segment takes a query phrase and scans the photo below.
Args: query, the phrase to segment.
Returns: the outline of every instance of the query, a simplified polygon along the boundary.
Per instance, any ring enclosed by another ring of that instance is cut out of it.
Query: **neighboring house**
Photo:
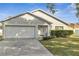
[[[75,36],[79,37],[79,24],[77,23],[75,24],[71,23],[70,25],[73,29],[74,33],[74,37]]]
[[[9,18],[3,21],[0,22],[2,22],[2,26],[3,32],[2,31],[3,38],[39,38],[41,36],[46,36],[44,37],[49,36],[50,36],[50,30],[74,30],[72,26],[71,26],[65,22],[64,22],[59,19],[55,17],[50,15],[44,11],[40,10],[36,10],[36,11],[31,12],[33,13],[25,13],[12,17]]]

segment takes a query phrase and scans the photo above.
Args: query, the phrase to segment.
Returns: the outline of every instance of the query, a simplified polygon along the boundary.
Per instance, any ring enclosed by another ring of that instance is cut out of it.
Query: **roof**
[[[70,24],[71,27],[75,28],[79,28],[79,24]]]
[[[28,14],[40,19],[41,20],[43,20],[50,24],[52,23],[48,21],[35,15],[28,12],[27,13],[23,13],[16,16],[11,17],[3,21],[0,22],[4,22],[12,19],[23,15]]]
[[[61,20],[56,17],[51,15],[44,11],[39,9],[36,10],[32,12],[35,12],[40,11],[41,12],[57,20],[58,21],[59,21],[67,25],[69,25],[69,24]]]
[[[31,15],[42,20],[46,21],[48,23],[52,24],[52,22],[46,20],[40,17],[28,12],[24,13],[23,13],[9,18],[3,21],[0,21],[0,22],[4,22],[8,20],[10,20],[17,17],[27,14]],[[49,14],[43,10],[39,9],[36,10],[32,12],[35,12],[40,11],[41,12],[57,20],[58,21],[63,22],[61,23],[65,23],[64,24],[69,26],[69,24],[61,20],[56,17]]]

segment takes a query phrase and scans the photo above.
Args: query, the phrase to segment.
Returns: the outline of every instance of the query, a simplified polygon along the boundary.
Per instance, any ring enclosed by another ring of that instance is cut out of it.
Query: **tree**
[[[48,3],[46,4],[49,11],[53,14],[56,12],[55,5],[54,3]]]
[[[77,3],[75,4],[77,13],[76,12],[76,17],[79,18],[79,3]]]
[[[48,3],[46,4],[49,11],[53,14],[57,11],[55,7],[56,6],[55,3]],[[75,14],[78,19],[79,19],[79,3],[75,3],[77,13],[76,11],[76,14]]]

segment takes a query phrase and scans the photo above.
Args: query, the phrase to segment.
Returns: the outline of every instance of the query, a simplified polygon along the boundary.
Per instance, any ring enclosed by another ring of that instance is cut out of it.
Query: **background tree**
[[[76,3],[75,5],[76,7],[76,9],[77,13],[76,11],[76,16],[79,20],[79,3]]]
[[[51,13],[54,14],[56,11],[55,7],[55,3],[47,3],[46,6]]]
[[[55,3],[47,3],[46,5],[49,11],[53,14],[57,11],[55,7],[56,6]],[[79,19],[79,3],[75,3],[76,10],[77,12],[75,14],[77,18]],[[79,20],[78,20],[78,21],[79,21]]]

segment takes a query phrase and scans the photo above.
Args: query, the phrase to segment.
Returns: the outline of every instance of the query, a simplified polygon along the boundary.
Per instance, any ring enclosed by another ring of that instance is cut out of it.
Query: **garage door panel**
[[[5,37],[8,38],[34,38],[35,36],[35,27],[33,26],[20,26],[22,27],[18,26],[6,26],[5,29]]]

